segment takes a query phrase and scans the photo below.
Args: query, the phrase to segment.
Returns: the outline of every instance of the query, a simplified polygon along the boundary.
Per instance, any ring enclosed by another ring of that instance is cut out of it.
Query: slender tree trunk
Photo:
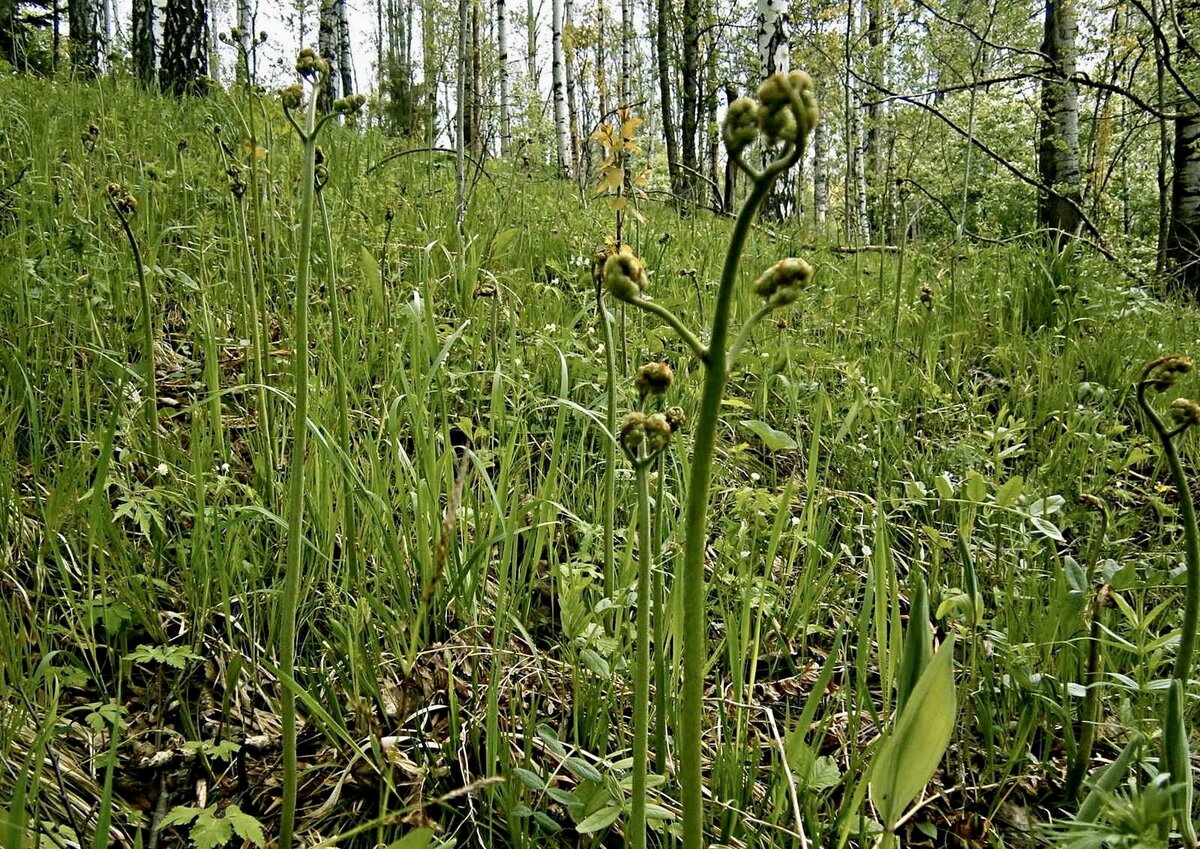
[[[101,4],[96,0],[68,0],[68,23],[70,30],[70,47],[72,68],[76,74],[85,79],[93,79],[99,74],[100,68],[101,28]]]
[[[727,211],[731,211],[736,206],[736,183],[737,167],[729,156],[725,161],[722,208]],[[724,90],[727,108],[738,96],[737,90],[727,83]]]
[[[480,22],[480,0],[472,0],[471,5],[470,56],[471,66],[471,82],[469,98],[470,102],[468,139],[471,149],[475,156],[482,157],[484,150],[483,81],[481,43],[482,45]]]
[[[318,96],[318,109],[323,112],[329,112],[333,100],[339,97],[340,73],[339,74],[338,25],[335,4],[336,0],[320,0],[318,36],[318,51],[321,57],[329,63],[330,73]]]
[[[668,171],[672,190],[676,197],[683,197],[684,187],[679,166],[679,148],[674,119],[672,101],[672,87],[670,37],[671,0],[657,0],[655,32],[662,128],[668,163]],[[631,23],[625,25],[625,37],[623,41],[623,66],[622,75],[625,85],[621,101],[627,105],[629,96],[628,82],[630,58]],[[628,4],[632,18],[632,0],[623,0],[623,8]]]
[[[888,217],[887,191],[885,169],[885,134],[883,104],[880,93],[885,84],[884,73],[885,62],[883,0],[867,0],[866,12],[868,52],[867,57],[867,72],[871,90],[866,112],[865,131],[865,170],[868,211],[872,232],[886,240]]]
[[[511,132],[508,96],[508,54],[506,8],[506,0],[495,0],[496,27],[497,27],[499,107],[500,137],[500,156],[505,156],[509,153]]]
[[[1166,118],[1157,119],[1159,141],[1156,173],[1158,194],[1158,221],[1156,253],[1156,272],[1161,274],[1166,270],[1168,237],[1170,226],[1170,196],[1168,176],[1168,167],[1172,154],[1169,126]],[[1169,45],[1155,38],[1156,107],[1162,112],[1166,112],[1168,106],[1166,94],[1166,65],[1169,58]],[[1156,22],[1161,20],[1157,0],[1151,0],[1151,13]]]
[[[563,0],[563,52],[568,114],[572,169],[578,179],[583,179],[583,172],[581,158],[579,123],[580,123],[578,89],[575,71],[576,45],[575,30],[572,24],[572,0]]]
[[[242,49],[248,51],[252,40],[252,14],[250,0],[236,0],[236,25],[239,31],[238,40]],[[236,77],[239,82],[244,83],[253,81],[254,75],[252,68],[244,67],[239,58],[236,68]],[[247,64],[251,63],[253,59],[247,55]]]
[[[337,37],[339,52],[339,68],[341,83],[341,96],[349,96],[355,92],[355,88],[353,56],[347,6],[346,0],[335,0],[334,11],[337,27]]]
[[[1176,284],[1200,301],[1200,105],[1188,97],[1181,95],[1174,124],[1174,147],[1173,154],[1174,174],[1171,196],[1171,219],[1167,242],[1167,266]],[[1175,62],[1181,78],[1187,81],[1196,81],[1199,63],[1194,52],[1200,8],[1199,0],[1181,0],[1177,7],[1178,29]]]
[[[458,0],[459,19],[458,24],[456,92],[455,141],[457,223],[461,232],[465,220],[466,210],[466,173],[465,162],[467,134],[469,121],[467,116],[469,96],[467,79],[470,69],[468,45],[470,21],[469,0]]]
[[[711,183],[711,193],[714,209],[724,209],[719,186],[721,178],[719,163],[720,131],[717,123],[718,89],[717,71],[719,47],[713,3],[709,0],[706,4],[705,21],[707,34],[705,54],[706,58],[704,109],[703,127],[707,140],[707,154],[706,171]]]
[[[605,120],[610,110],[609,101],[607,66],[607,10],[604,0],[597,0],[596,13],[596,76],[598,109],[601,121]]]
[[[827,131],[825,122],[818,121],[813,132],[813,191],[814,199],[813,206],[815,222],[822,230],[827,218],[828,202],[828,184],[827,165],[825,161],[827,142]]]
[[[113,0],[102,0],[101,6],[102,12],[102,24],[100,33],[101,41],[101,63],[103,68],[111,69],[112,65],[114,29],[114,19]]]
[[[531,99],[536,100],[539,87],[539,77],[537,65],[537,20],[533,0],[527,0],[526,9],[526,72],[530,87]]]
[[[155,8],[154,0],[133,0],[131,22],[131,50],[135,76],[142,85],[148,87],[157,83],[157,44],[155,38],[154,16]]]
[[[684,191],[681,200],[689,207],[697,202],[696,175],[700,170],[697,145],[699,107],[699,24],[697,0],[682,0],[681,12],[683,41],[681,63],[682,91],[681,118],[681,159],[684,169],[680,181]]]
[[[159,76],[162,89],[178,95],[199,93],[202,89],[201,78],[208,74],[206,42],[207,24],[208,20],[204,0],[168,0],[164,24],[163,49]]]
[[[552,8],[552,94],[554,110],[557,148],[557,166],[563,174],[569,173],[571,161],[571,152],[565,78],[563,39],[563,0],[551,0]]]
[[[1060,243],[1074,235],[1081,221],[1077,204],[1081,198],[1079,154],[1078,92],[1075,84],[1066,81],[1075,73],[1076,41],[1077,27],[1073,0],[1048,0],[1045,18],[1045,32],[1042,50],[1049,65],[1049,72],[1042,88],[1042,109],[1039,154],[1039,176],[1044,184],[1054,189],[1060,198],[1043,191],[1039,193],[1038,224],[1050,231],[1055,242]]]

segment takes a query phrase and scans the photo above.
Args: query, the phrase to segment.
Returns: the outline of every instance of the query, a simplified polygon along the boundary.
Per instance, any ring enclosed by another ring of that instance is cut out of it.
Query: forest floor
[[[1177,495],[1142,424],[1131,387],[1146,363],[1166,353],[1200,354],[1200,312],[1126,279],[1085,248],[1057,256],[1037,245],[910,244],[895,252],[836,253],[803,222],[764,223],[750,237],[735,312],[753,310],[752,281],[779,257],[804,256],[817,271],[797,303],[758,328],[732,373],[718,436],[708,560],[709,664],[704,755],[709,840],[724,847],[872,846],[880,828],[866,788],[882,730],[890,726],[914,579],[926,581],[938,637],[955,634],[958,719],[948,754],[900,831],[908,846],[1003,846],[1137,832],[1162,837],[1151,800],[1165,685],[1178,636],[1183,578]],[[270,99],[222,95],[182,103],[150,98],[117,81],[87,87],[0,77],[0,620],[0,825],[9,846],[255,845],[274,838],[281,797],[279,625],[292,414],[299,143]],[[543,170],[489,162],[473,182],[463,237],[455,223],[454,160],[436,152],[384,158],[407,145],[379,134],[332,126],[321,141],[329,176],[314,244],[302,595],[297,619],[301,845],[400,846],[429,826],[439,847],[620,846],[629,803],[636,533],[632,473],[606,430],[606,355],[591,262],[615,228],[610,206]],[[652,844],[673,844],[679,810],[675,771],[680,609],[674,585],[689,457],[686,431],[656,469]],[[651,294],[694,327],[706,326],[732,223],[705,210],[687,216],[647,199],[625,237],[653,275]],[[676,372],[666,403],[695,413],[702,371],[676,336],[642,312],[616,310],[617,418],[635,405],[634,372],[644,362],[668,360]],[[1141,733],[1151,742],[1088,829],[1064,783],[1079,755],[1088,657],[1094,646],[1101,658],[1097,743],[1081,769],[1098,770]],[[149,405],[141,289],[129,242],[107,198],[114,182],[138,202],[129,218],[149,287],[155,397]],[[615,522],[606,527],[605,480],[615,476]]]

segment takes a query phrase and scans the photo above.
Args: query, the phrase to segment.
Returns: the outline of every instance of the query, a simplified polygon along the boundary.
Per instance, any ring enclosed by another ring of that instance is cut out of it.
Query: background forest
[[[0,0],[0,622],[0,782],[0,846],[643,847],[1194,847],[1200,544],[1190,479],[1199,412],[1188,353],[1200,352],[1200,4],[1188,2],[754,2],[594,0],[391,0],[227,6],[202,0]]]

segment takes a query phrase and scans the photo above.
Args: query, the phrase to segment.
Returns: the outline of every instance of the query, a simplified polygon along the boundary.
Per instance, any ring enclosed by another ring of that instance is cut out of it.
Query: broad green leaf
[[[611,826],[621,816],[622,808],[617,805],[610,805],[595,812],[576,825],[575,830],[580,834],[586,834],[595,832]]]
[[[564,763],[568,770],[578,778],[599,783],[603,780],[601,773],[589,762],[578,757],[568,757]]]
[[[540,791],[546,788],[546,784],[542,777],[533,771],[519,767],[512,768],[512,774],[522,782],[525,786],[534,791]]]
[[[360,247],[360,261],[362,272],[366,286],[371,295],[375,309],[378,309],[380,316],[386,308],[386,302],[380,268],[374,256],[366,247]]]
[[[431,843],[434,833],[434,829],[427,827],[423,827],[412,830],[399,839],[388,845],[387,849],[424,849]]]
[[[1191,817],[1195,790],[1193,786],[1183,683],[1178,679],[1172,679],[1168,695],[1164,729],[1165,761],[1171,776],[1171,782],[1177,786],[1174,795],[1176,820],[1185,846],[1197,846],[1196,829]]]
[[[1051,522],[1038,516],[1031,516],[1030,521],[1039,532],[1048,538],[1063,543],[1064,539],[1059,529]]]
[[[904,636],[903,652],[897,680],[897,710],[902,711],[933,656],[933,635],[930,617],[928,593],[924,579],[918,575],[910,606],[909,620]]]
[[[876,759],[869,786],[872,803],[888,828],[893,828],[908,806],[932,778],[951,738],[956,718],[956,698],[954,680],[953,651],[954,640],[952,634],[939,648],[915,687]]]
[[[939,496],[944,500],[951,500],[954,496],[954,489],[947,475],[944,473],[934,478],[934,485]]]
[[[977,470],[971,470],[968,474],[966,484],[966,495],[969,500],[976,502],[982,502],[986,496],[987,490],[987,482]]]
[[[1020,495],[1023,487],[1023,477],[1018,475],[1009,479],[997,490],[996,497],[996,501],[999,506],[1004,507],[1010,506],[1016,502]]]
[[[775,429],[764,422],[757,420],[742,420],[741,424],[760,438],[766,447],[772,451],[794,450],[799,447],[796,441],[786,433]]]
[[[491,251],[492,257],[500,257],[520,232],[520,228],[509,228],[499,233],[493,241]]]

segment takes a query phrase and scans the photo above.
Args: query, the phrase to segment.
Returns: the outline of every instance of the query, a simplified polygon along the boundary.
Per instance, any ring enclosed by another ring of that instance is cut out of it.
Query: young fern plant
[[[295,71],[312,86],[306,102],[303,84],[294,84],[281,92],[281,101],[285,115],[303,144],[303,166],[301,171],[300,236],[292,340],[295,403],[286,512],[286,552],[279,623],[283,778],[279,846],[284,849],[292,846],[297,797],[297,737],[294,681],[296,622],[303,563],[305,472],[307,445],[309,358],[308,316],[315,192],[317,187],[317,140],[322,127],[338,114],[347,114],[357,111],[366,100],[360,96],[340,99],[334,103],[334,112],[317,119],[317,95],[329,76],[329,64],[307,48],[299,53]],[[304,106],[302,123],[296,121],[292,112]]]
[[[703,849],[702,743],[702,712],[704,673],[707,659],[707,622],[704,554],[707,543],[709,487],[720,409],[732,365],[755,325],[774,310],[794,302],[813,271],[802,259],[789,258],[776,263],[759,278],[753,289],[764,301],[735,335],[731,334],[733,300],[742,254],[753,220],[778,177],[800,160],[819,115],[811,79],[805,72],[772,74],[759,88],[756,99],[738,98],[729,107],[721,134],[732,162],[751,179],[751,192],[737,216],[724,264],[706,344],[667,308],[645,297],[646,277],[642,262],[625,247],[605,261],[605,286],[616,299],[655,315],[671,327],[705,367],[705,379],[696,425],[685,512],[685,545],[677,581],[682,593],[683,616],[681,634],[683,673],[679,726],[676,735],[680,751],[684,849]],[[780,155],[760,170],[749,164],[742,154],[760,135],[767,144],[784,143]]]
[[[626,838],[627,845],[636,849],[646,849],[647,767],[649,756],[650,675],[650,651],[651,577],[654,543],[652,532],[650,501],[650,474],[670,443],[673,435],[683,423],[683,415],[676,407],[663,412],[645,413],[644,408],[630,412],[622,421],[619,440],[635,471],[637,506],[637,537],[638,565],[636,597],[633,715],[634,726],[631,816]],[[661,397],[669,389],[673,374],[667,363],[650,363],[639,369],[637,384],[640,409],[650,397]]]

